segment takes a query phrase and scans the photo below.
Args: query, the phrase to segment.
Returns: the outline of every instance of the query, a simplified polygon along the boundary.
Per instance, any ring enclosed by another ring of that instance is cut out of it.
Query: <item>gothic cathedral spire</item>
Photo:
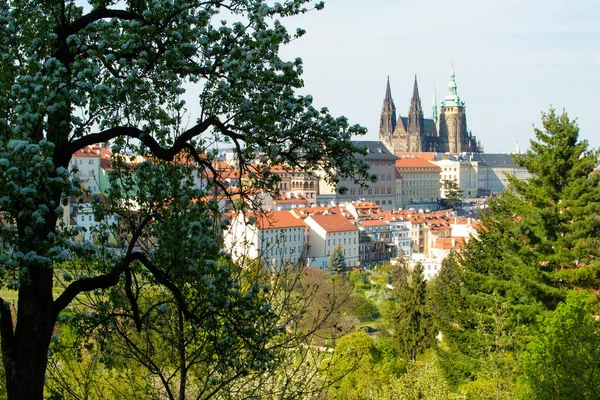
[[[409,110],[407,129],[409,145],[408,146],[408,151],[413,152],[418,152],[423,151],[422,146],[423,141],[421,136],[425,135],[424,120],[421,103],[418,90],[417,77],[415,74],[413,93]]]
[[[379,135],[380,139],[390,140],[396,126],[396,109],[392,98],[389,77],[387,79],[386,91],[381,114],[380,121],[380,130]]]

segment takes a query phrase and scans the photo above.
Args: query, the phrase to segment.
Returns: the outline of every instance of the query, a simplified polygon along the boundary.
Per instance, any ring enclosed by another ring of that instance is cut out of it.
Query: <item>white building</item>
[[[401,217],[396,217],[392,215],[388,220],[391,231],[391,242],[397,247],[398,251],[398,255],[402,254],[403,257],[410,257],[412,253],[411,238],[411,223],[403,218]]]
[[[259,259],[271,265],[280,266],[290,263],[304,262],[308,237],[308,227],[304,221],[289,211],[272,211],[265,213],[238,213],[232,220],[224,235],[225,249],[230,252],[234,260],[244,263],[250,263]]]
[[[88,189],[92,194],[106,191],[109,185],[107,171],[111,171],[111,160],[112,152],[106,148],[95,145],[91,145],[79,150],[73,154],[69,166],[72,170],[75,166],[78,171],[74,174],[81,180],[81,184],[84,189]]]
[[[345,217],[339,214],[328,214],[326,215],[314,215],[310,216],[305,219],[306,224],[310,227],[309,234],[309,242],[308,255],[311,265],[322,268],[326,268],[331,253],[336,246],[341,245],[345,258],[347,267],[358,266],[359,255],[358,251],[359,247],[359,229],[350,221]]]
[[[477,194],[478,172],[478,165],[477,161],[472,161],[460,158],[452,157],[444,155],[442,160],[432,162],[440,168],[440,187],[442,197],[445,197],[445,191],[442,185],[445,180],[453,181],[458,183],[459,188],[462,192],[464,197],[475,197]]]

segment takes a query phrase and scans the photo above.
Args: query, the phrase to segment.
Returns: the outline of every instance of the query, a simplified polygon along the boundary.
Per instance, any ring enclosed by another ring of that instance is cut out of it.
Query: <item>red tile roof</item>
[[[255,224],[261,229],[275,229],[280,228],[303,227],[307,227],[307,224],[299,217],[287,210],[281,211],[271,211],[264,213],[245,213],[246,220],[252,218],[255,220]]]
[[[345,217],[339,214],[328,214],[326,215],[312,215],[310,218],[313,220],[327,232],[335,232],[354,231],[358,231],[357,227]]]

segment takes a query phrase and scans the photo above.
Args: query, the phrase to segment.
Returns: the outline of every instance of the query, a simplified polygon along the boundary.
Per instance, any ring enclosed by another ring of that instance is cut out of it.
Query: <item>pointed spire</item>
[[[517,139],[516,147],[514,151],[514,154],[518,154],[516,155],[522,154],[521,151],[519,143],[519,142]]]
[[[422,137],[425,133],[424,125],[424,121],[421,103],[418,90],[417,78],[415,74],[414,88],[408,115],[407,132],[409,136],[409,142],[408,151],[414,151],[419,152],[423,151],[422,144],[423,144]]]
[[[379,137],[381,141],[386,142],[392,135],[396,126],[396,109],[392,98],[390,85],[389,76],[387,78],[386,91],[381,114],[380,119],[380,126]]]
[[[455,78],[455,74],[454,70],[453,61],[451,63],[450,77],[450,81],[448,84],[448,93],[445,98],[444,102],[442,103],[442,107],[464,107],[465,105],[463,101],[459,97],[457,93],[457,86]]]
[[[414,84],[413,91],[413,95],[412,100],[419,100],[419,96],[417,80],[417,75],[415,74]]]
[[[387,80],[386,91],[384,101],[392,101],[391,89],[390,84],[389,75],[387,76]]]

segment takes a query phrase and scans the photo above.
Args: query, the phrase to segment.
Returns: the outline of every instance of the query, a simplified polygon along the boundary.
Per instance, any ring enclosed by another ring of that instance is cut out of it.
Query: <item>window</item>
[[[92,215],[88,216],[88,220],[91,221],[92,221],[92,216],[90,216]]]

